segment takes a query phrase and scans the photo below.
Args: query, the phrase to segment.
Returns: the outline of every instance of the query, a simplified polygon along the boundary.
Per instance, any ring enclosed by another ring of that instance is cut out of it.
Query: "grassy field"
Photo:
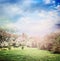
[[[47,51],[39,50],[35,48],[26,48],[23,50],[20,48],[16,48],[18,49],[6,50],[1,50],[0,53],[0,61],[60,61],[60,54],[52,54],[51,52]]]

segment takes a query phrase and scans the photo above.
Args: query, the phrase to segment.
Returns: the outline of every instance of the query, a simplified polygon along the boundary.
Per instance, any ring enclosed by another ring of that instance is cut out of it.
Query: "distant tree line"
[[[30,42],[29,39],[25,41],[26,40],[21,41],[19,40],[18,42],[18,37],[21,37],[19,35],[13,34],[10,33],[3,29],[0,29],[0,49],[4,48],[8,48],[10,50],[12,46],[14,47],[18,47],[22,46],[22,49],[24,49],[24,46],[30,46],[31,47],[35,48],[35,47],[41,50],[48,50],[53,52],[60,53],[60,32],[54,32],[45,36],[44,38],[38,41],[39,40],[34,40],[30,38]],[[26,45],[26,42],[28,42],[28,44]],[[25,37],[24,33],[23,36],[24,37]]]

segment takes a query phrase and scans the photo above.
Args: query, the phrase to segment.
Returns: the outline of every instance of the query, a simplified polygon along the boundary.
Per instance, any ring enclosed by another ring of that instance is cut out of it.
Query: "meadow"
[[[0,61],[60,61],[60,54],[54,54],[48,51],[40,50],[39,50],[36,48],[24,48],[23,50],[20,48],[13,48],[15,49],[7,50],[0,50]]]

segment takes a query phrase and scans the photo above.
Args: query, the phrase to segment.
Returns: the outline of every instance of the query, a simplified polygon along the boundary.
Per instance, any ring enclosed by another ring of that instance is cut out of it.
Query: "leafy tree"
[[[38,48],[43,50],[47,50],[51,51],[55,53],[56,51],[56,53],[60,53],[60,32],[52,32],[54,33],[50,33],[50,34],[45,36],[43,39],[44,40],[41,40],[38,44]]]
[[[60,53],[60,35],[58,35],[60,34],[56,35],[56,37],[54,41],[53,46],[51,50],[51,51],[56,53]]]

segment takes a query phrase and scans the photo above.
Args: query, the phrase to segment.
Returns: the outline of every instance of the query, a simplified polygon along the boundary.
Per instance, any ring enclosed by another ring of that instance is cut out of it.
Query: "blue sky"
[[[56,29],[60,29],[60,24],[59,26],[60,22],[60,17],[59,19],[60,15],[60,0],[0,0],[0,26],[10,29],[12,29],[16,30],[17,33],[23,33],[23,32],[27,33],[31,35],[38,35],[39,34],[40,35],[48,33]]]

